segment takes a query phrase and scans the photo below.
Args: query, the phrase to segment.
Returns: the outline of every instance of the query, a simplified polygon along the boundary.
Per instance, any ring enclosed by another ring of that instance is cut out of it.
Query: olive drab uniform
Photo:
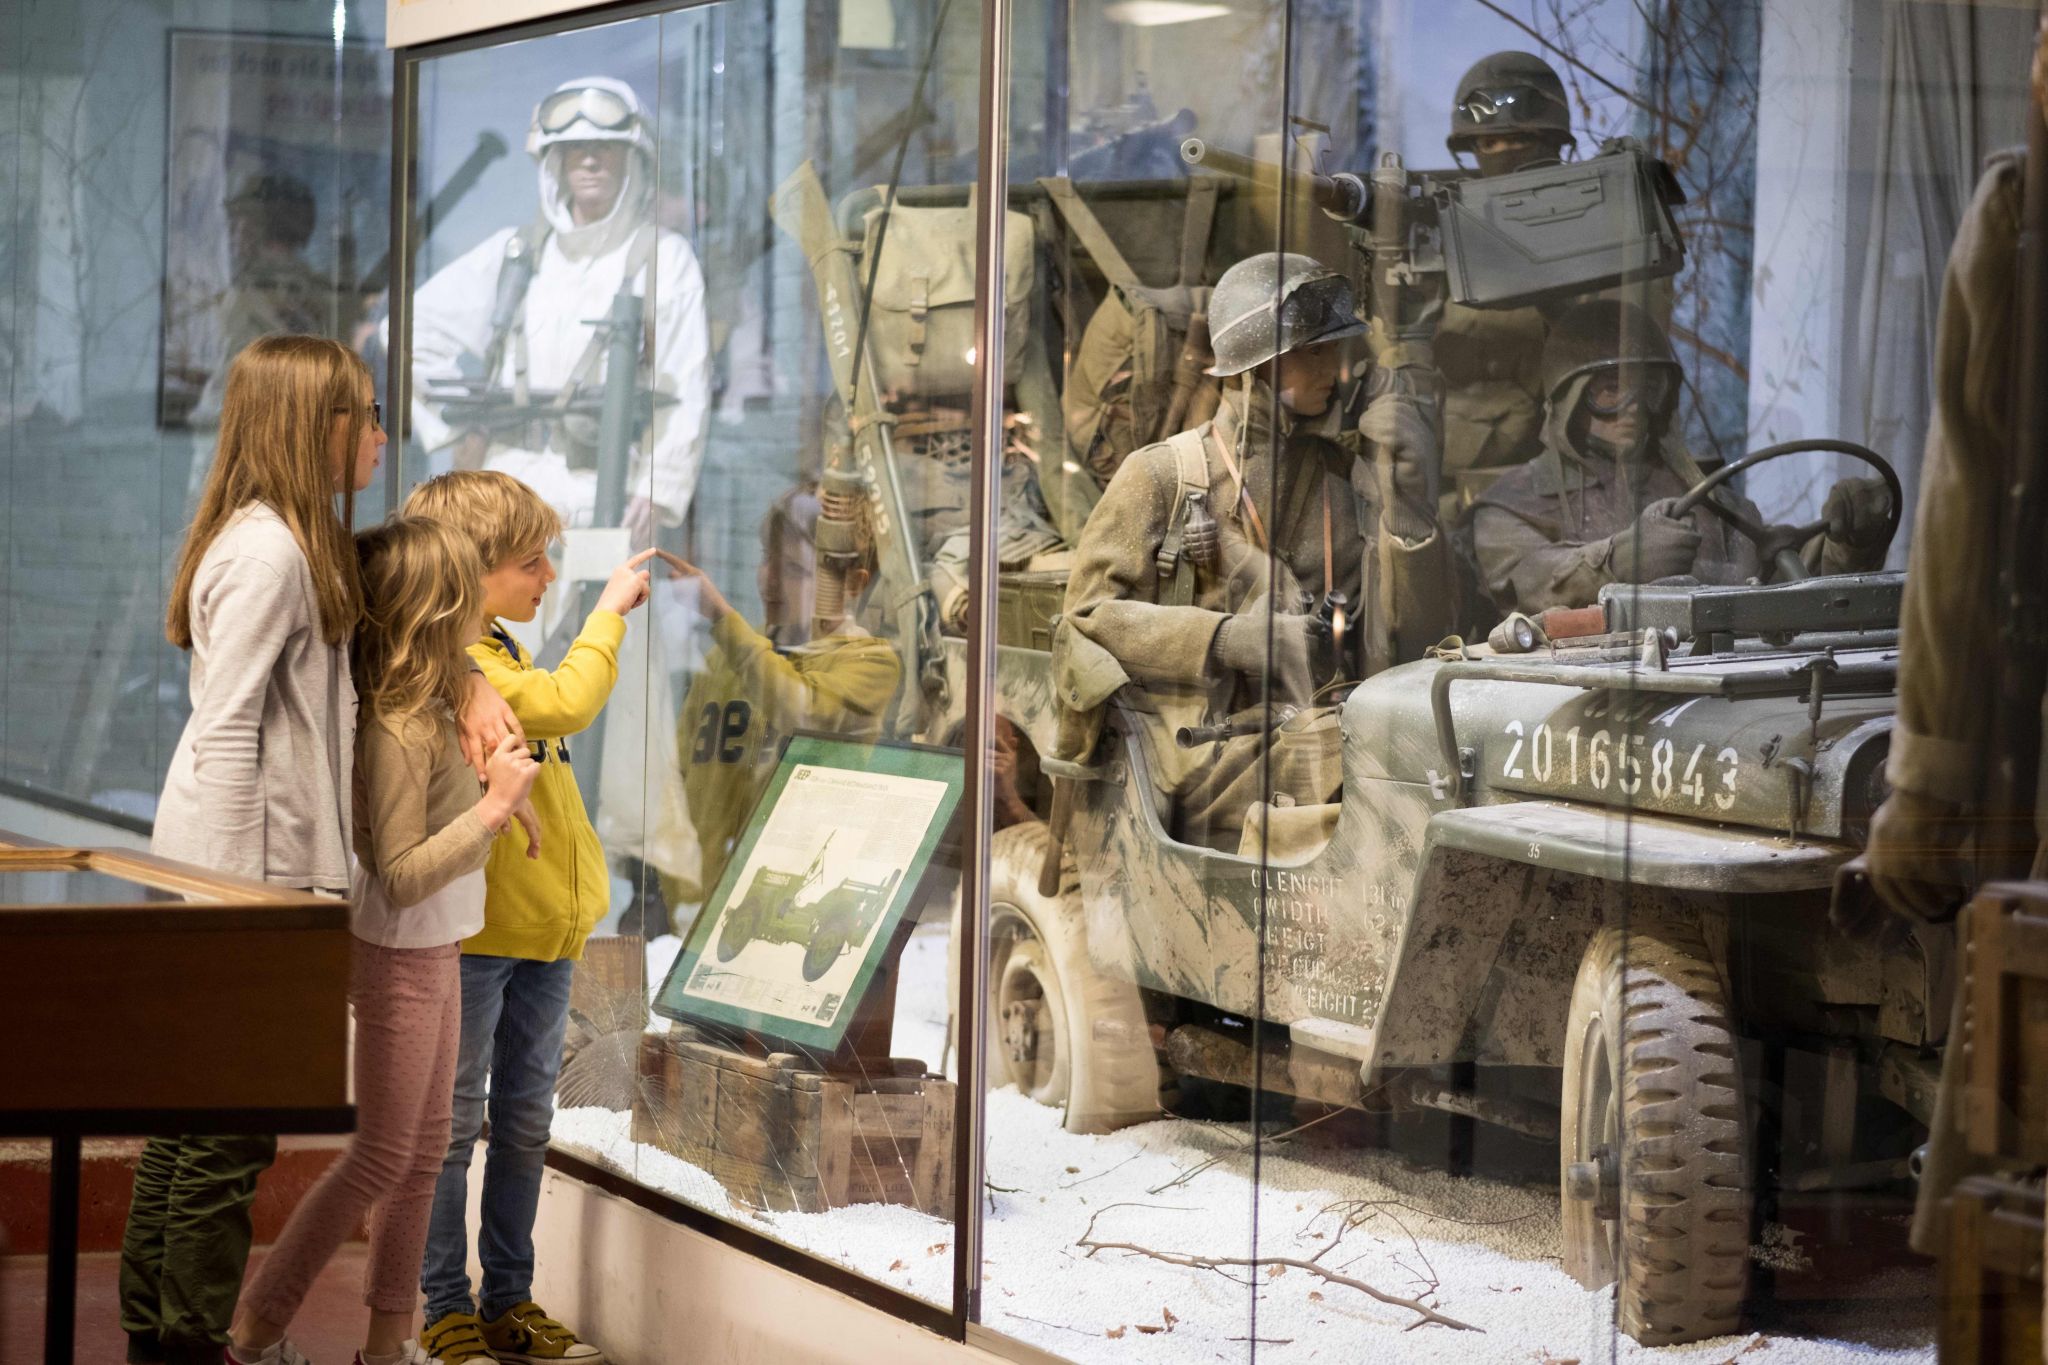
[[[1144,753],[1154,786],[1170,802],[1165,821],[1177,838],[1233,850],[1242,844],[1245,812],[1262,797],[1260,756],[1270,750],[1272,789],[1281,800],[1310,805],[1335,800],[1341,784],[1341,737],[1333,711],[1309,711],[1270,738],[1255,733],[1183,750],[1174,739],[1176,728],[1219,721],[1260,703],[1262,681],[1223,667],[1211,657],[1218,631],[1232,615],[1269,606],[1277,613],[1303,611],[1303,595],[1340,590],[1369,617],[1382,601],[1392,603],[1389,621],[1360,620],[1351,641],[1379,627],[1390,632],[1392,657],[1413,658],[1445,633],[1452,570],[1439,533],[1413,543],[1394,538],[1383,555],[1379,487],[1351,438],[1333,439],[1297,425],[1273,442],[1274,397],[1262,383],[1227,393],[1213,422],[1133,453],[1112,479],[1079,541],[1054,650],[1055,683],[1069,713],[1090,713],[1115,693],[1140,717]],[[1191,491],[1204,491],[1219,531],[1220,551],[1211,567],[1195,566],[1180,545]],[[1274,676],[1275,703],[1307,707],[1311,699],[1302,679]],[[1261,547],[1269,528],[1272,557]]]
[[[1491,485],[1475,503],[1471,524],[1483,586],[1501,610],[1524,612],[1592,605],[1606,584],[1632,580],[1638,520],[1650,505],[1681,496],[1706,476],[1669,430],[1679,370],[1663,330],[1643,308],[1610,297],[1577,302],[1558,316],[1546,340],[1542,366],[1547,405],[1541,454]],[[1836,574],[1877,568],[1882,563],[1890,535],[1872,538],[1859,526],[1880,483],[1845,479],[1829,494],[1829,518],[1846,517],[1840,542],[1828,533],[1811,537],[1800,553],[1809,572]],[[1691,510],[1687,526],[1698,538],[1685,569],[1665,569],[1710,585],[1770,578],[1775,566],[1762,564],[1759,546],[1703,504]],[[1665,397],[1643,414],[1638,450],[1622,452],[1591,435],[1587,394],[1597,376],[1621,372],[1666,378]],[[1715,503],[1759,526],[1764,521],[1754,505],[1722,486],[1710,495]]]
[[[2002,653],[1997,557],[1987,549],[2001,543],[2010,478],[2012,303],[2017,291],[2017,255],[2023,156],[2007,152],[1991,159],[1952,245],[1933,353],[1936,411],[1922,461],[1913,543],[1902,603],[1897,717],[1887,760],[1891,784],[1960,806],[1975,802],[1991,736],[1984,661]]]
[[[1930,799],[1964,822],[1979,797],[1980,776],[1995,760],[1986,662],[2003,652],[1999,554],[2012,475],[2012,374],[2024,157],[2014,150],[1991,157],[1952,244],[1937,323],[1934,352],[1935,407],[1922,462],[1912,544],[1901,609],[1898,703],[1887,762],[1887,778],[1900,792]],[[1960,1130],[1963,1049],[1956,1042],[1965,996],[1957,991],[1912,1233],[1914,1248],[1935,1255],[1944,1243],[1948,1217],[1944,1202],[1957,1180],[1988,1165],[1971,1154]],[[1875,875],[1886,827],[1882,810],[1872,829],[1870,859]],[[2030,877],[2048,879],[2048,838],[2037,845]],[[2041,829],[2048,802],[2036,802],[2036,827]],[[1893,853],[1911,862],[1914,849]]]
[[[1443,379],[1443,492],[1439,514],[1447,523],[1470,507],[1492,480],[1532,458],[1540,450],[1544,410],[1541,359],[1549,322],[1536,307],[1484,310],[1447,301],[1434,343],[1434,359]]]
[[[1551,607],[1584,607],[1597,601],[1600,587],[1623,578],[1614,565],[1615,538],[1649,503],[1680,496],[1704,476],[1702,469],[1666,438],[1653,438],[1652,447],[1638,460],[1619,460],[1589,444],[1573,445],[1561,414],[1547,424],[1543,451],[1533,460],[1496,481],[1475,504],[1472,522],[1483,587],[1503,611],[1539,612]],[[1705,583],[1736,583],[1761,573],[1756,546],[1702,506],[1691,513],[1691,527],[1701,535],[1692,575]],[[1715,496],[1758,522],[1762,520],[1754,505],[1722,489]],[[1560,414],[1572,411],[1588,378],[1582,375],[1569,387],[1559,407]]]
[[[668,886],[677,901],[701,901],[714,889],[755,803],[772,774],[785,738],[800,730],[822,731],[862,740],[878,739],[902,680],[903,665],[894,648],[850,623],[833,635],[782,651],[733,612],[712,626],[714,648],[704,671],[696,676],[679,713],[676,733],[684,786],[702,860],[701,887]]]

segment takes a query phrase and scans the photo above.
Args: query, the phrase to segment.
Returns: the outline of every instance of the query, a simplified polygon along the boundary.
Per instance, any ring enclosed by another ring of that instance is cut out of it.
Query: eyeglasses
[[[1583,400],[1588,411],[1601,418],[1611,418],[1618,415],[1632,404],[1638,404],[1645,410],[1656,412],[1663,409],[1671,394],[1671,375],[1662,368],[1625,372],[1617,367],[1595,373],[1588,381]]]
[[[1498,118],[1520,112],[1533,116],[1541,107],[1553,104],[1555,100],[1547,93],[1532,86],[1518,86],[1497,90],[1476,90],[1468,93],[1459,106],[1474,122],[1483,124]]]
[[[595,86],[555,92],[541,102],[535,118],[540,129],[547,134],[559,134],[581,118],[600,130],[615,131],[626,128],[637,120],[638,114],[622,97],[611,91]]]
[[[381,401],[372,400],[368,406],[372,424],[379,429],[383,429]],[[351,406],[338,406],[333,409],[336,414],[350,413],[357,410]]]

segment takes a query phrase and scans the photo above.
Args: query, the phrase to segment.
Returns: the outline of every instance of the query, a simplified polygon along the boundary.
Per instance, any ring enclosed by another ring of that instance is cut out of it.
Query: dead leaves
[[[1111,1339],[1123,1339],[1128,1330],[1134,1330],[1142,1335],[1158,1335],[1172,1332],[1180,1319],[1171,1311],[1170,1307],[1162,1307],[1161,1321],[1157,1323],[1138,1323],[1118,1326],[1105,1331],[1105,1336]]]

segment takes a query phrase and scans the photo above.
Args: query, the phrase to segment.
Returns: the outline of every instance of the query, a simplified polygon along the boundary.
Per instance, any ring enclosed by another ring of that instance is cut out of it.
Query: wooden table
[[[52,1142],[45,1362],[67,1365],[73,1352],[81,1140],[87,1136],[173,1136],[204,1133],[338,1133],[355,1126],[347,1089],[348,906],[340,900],[296,892],[132,852],[58,847],[0,831],[0,935],[10,976],[0,1003],[0,1136],[47,1136]]]

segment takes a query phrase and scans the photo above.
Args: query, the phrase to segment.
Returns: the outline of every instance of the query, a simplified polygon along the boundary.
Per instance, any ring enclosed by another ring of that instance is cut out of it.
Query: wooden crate
[[[2043,1237],[2043,1193],[2040,1185],[1987,1176],[1972,1176],[1957,1183],[1949,1202],[1951,1217],[1949,1243],[1941,1262],[1941,1314],[1939,1360],[1987,1365],[2039,1365],[2042,1359]]]
[[[810,1068],[805,1059],[785,1052],[756,1057],[698,1040],[680,1026],[665,1035],[644,1035],[640,1055],[640,1079],[633,1110],[633,1137],[710,1172],[735,1200],[761,1208],[813,1212],[858,1203],[900,1203],[947,1220],[953,1216],[955,1085],[927,1073],[923,1063],[898,1059],[867,1074],[828,1073]]]
[[[2048,882],[1995,883],[1984,888],[1969,907],[1964,953],[1966,1008],[1963,1037],[1966,1077],[1963,1121],[1970,1149],[1978,1155],[2032,1165],[2048,1164]]]

